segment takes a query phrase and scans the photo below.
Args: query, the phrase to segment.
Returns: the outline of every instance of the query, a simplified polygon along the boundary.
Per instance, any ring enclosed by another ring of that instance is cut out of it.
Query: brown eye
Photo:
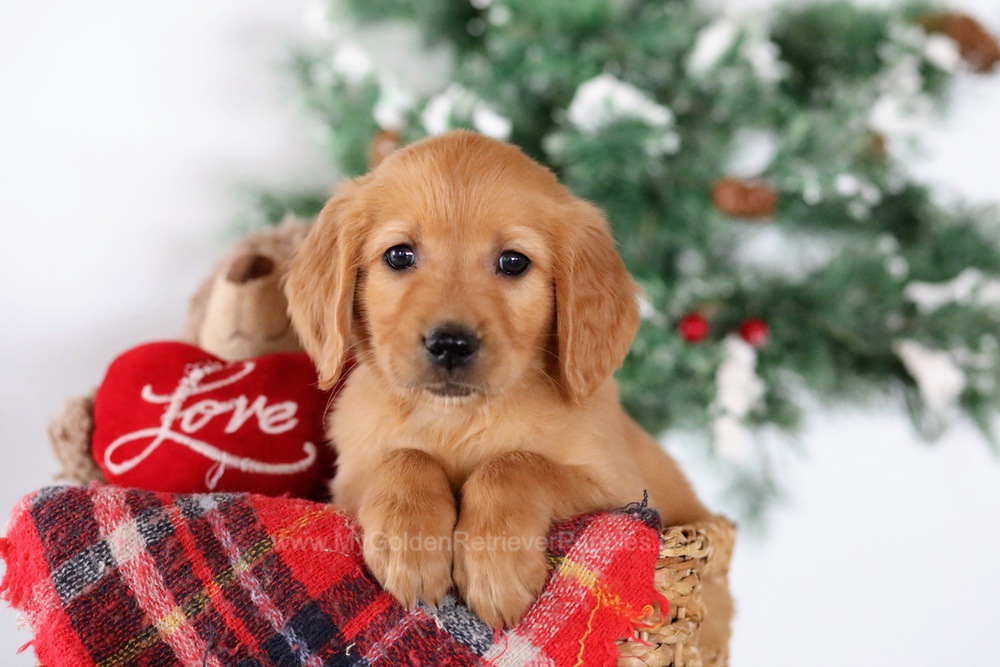
[[[415,250],[409,245],[402,244],[394,246],[387,250],[384,255],[384,259],[387,265],[391,268],[398,271],[413,267],[415,263]]]
[[[512,250],[502,252],[498,260],[497,269],[498,272],[508,276],[515,277],[524,273],[530,265],[530,259],[523,254]]]

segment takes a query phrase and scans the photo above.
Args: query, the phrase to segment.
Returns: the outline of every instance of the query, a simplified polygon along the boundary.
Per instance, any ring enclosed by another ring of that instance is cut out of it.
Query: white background
[[[290,43],[304,36],[302,2],[253,0],[41,1],[6,4],[0,22],[0,209],[3,225],[0,264],[0,515],[6,516],[18,497],[48,482],[55,468],[43,429],[65,397],[88,390],[116,353],[137,342],[175,334],[189,293],[229,241],[226,230],[240,208],[238,185],[325,185],[334,183],[280,65]],[[732,580],[740,608],[733,645],[734,666],[1000,664],[1000,465],[971,430],[959,427],[934,447],[917,442],[898,411],[815,413],[803,438],[808,454],[787,469],[788,501],[774,513],[767,533],[743,538],[737,554]],[[958,85],[953,113],[929,137],[930,152],[918,171],[977,201],[1000,200],[1000,77],[967,77]],[[30,634],[15,629],[15,614],[0,610],[0,665],[33,665],[29,654],[14,655]],[[1000,30],[1000,8],[994,0],[966,0],[957,4],[972,10],[995,31]]]

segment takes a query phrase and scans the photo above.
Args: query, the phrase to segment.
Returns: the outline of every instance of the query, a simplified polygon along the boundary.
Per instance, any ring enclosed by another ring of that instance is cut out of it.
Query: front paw
[[[502,535],[497,529],[469,526],[461,520],[455,532],[454,546],[455,550],[454,579],[459,593],[471,610],[495,630],[515,625],[538,597],[548,576],[546,538],[542,531],[512,531]]]
[[[363,556],[369,569],[385,590],[394,596],[408,609],[413,609],[419,601],[436,606],[452,586],[452,533],[455,522],[455,510],[442,507],[435,511],[419,512],[410,511],[372,510],[359,517],[363,528]]]

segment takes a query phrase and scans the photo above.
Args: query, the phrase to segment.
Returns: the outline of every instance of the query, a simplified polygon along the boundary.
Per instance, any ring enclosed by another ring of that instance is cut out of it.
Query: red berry
[[[707,320],[699,313],[689,313],[680,319],[677,326],[679,333],[684,340],[691,343],[699,342],[707,337],[709,332],[709,326]]]
[[[768,338],[769,330],[767,323],[760,319],[754,318],[744,321],[739,329],[739,335],[748,343],[755,347],[759,347],[765,344]]]

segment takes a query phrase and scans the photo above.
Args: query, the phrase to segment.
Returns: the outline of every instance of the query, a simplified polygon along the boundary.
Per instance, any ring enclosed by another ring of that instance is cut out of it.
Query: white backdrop
[[[290,85],[278,70],[287,45],[303,35],[301,0],[155,1],[151,2],[42,0],[7,4],[0,28],[0,197],[5,242],[0,257],[0,516],[6,516],[18,497],[48,482],[55,468],[43,430],[65,396],[88,390],[116,353],[138,342],[175,333],[189,293],[227,243],[226,230],[239,208],[237,186],[248,183],[326,185],[334,180],[311,141]],[[809,453],[788,470],[789,501],[775,512],[767,534],[743,538],[732,575],[740,610],[734,636],[734,666],[997,664],[1000,659],[997,602],[1000,598],[1000,465],[974,433],[960,427],[933,448],[917,442],[900,416],[873,411],[816,414],[803,438]],[[1000,199],[1000,77],[963,79],[956,92],[955,112],[930,136],[930,152],[919,171],[981,201]],[[29,637],[8,609],[0,610],[0,665],[33,665],[30,655],[14,653]],[[1000,6],[993,0],[955,2],[976,12],[995,31],[1000,30]]]

